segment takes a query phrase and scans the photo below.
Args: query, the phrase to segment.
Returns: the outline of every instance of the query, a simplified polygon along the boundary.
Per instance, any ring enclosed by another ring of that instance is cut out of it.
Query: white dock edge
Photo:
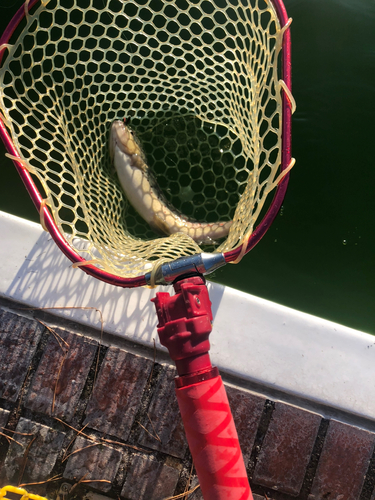
[[[373,397],[375,380],[375,337],[271,302],[221,285],[210,284],[209,289],[214,315],[214,327],[211,337],[211,357],[214,364],[227,373],[302,398],[356,415],[375,420],[375,401]],[[87,275],[79,269],[72,269],[70,261],[61,253],[48,234],[37,224],[0,212],[0,296],[35,307],[68,307],[75,306],[97,308],[102,312],[106,331],[153,348],[153,338],[157,339],[156,328],[157,321],[154,305],[149,302],[158,290],[140,289],[121,289],[101,282]],[[100,315],[94,310],[70,309],[66,310],[56,309],[53,313],[100,329]]]

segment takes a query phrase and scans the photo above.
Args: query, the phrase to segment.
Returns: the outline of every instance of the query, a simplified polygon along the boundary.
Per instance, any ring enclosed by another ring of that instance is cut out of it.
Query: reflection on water
[[[372,19],[375,19],[375,6],[373,2],[366,0],[333,0],[333,3],[336,3],[340,7],[344,7],[360,15],[372,16]]]
[[[373,307],[375,283],[375,201],[374,197],[375,175],[373,154],[375,88],[374,84],[375,56],[375,2],[368,0],[316,0],[310,3],[303,0],[284,0],[288,13],[293,18],[292,31],[293,53],[293,92],[297,102],[297,111],[294,116],[293,153],[298,162],[293,170],[282,217],[278,217],[262,241],[237,265],[229,265],[216,272],[214,280],[262,297],[375,334],[375,311]],[[9,161],[2,159],[0,173],[0,209],[36,220],[38,218]],[[0,31],[4,29],[13,9],[0,6]]]

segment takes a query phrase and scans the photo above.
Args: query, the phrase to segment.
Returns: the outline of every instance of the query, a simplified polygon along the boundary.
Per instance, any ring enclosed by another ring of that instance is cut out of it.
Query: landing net
[[[279,56],[286,27],[282,28],[271,0],[45,0],[41,2],[26,2],[24,19],[7,44],[1,47],[3,58],[0,74],[0,105],[3,119],[22,164],[31,174],[60,232],[73,250],[100,269],[116,276],[133,277],[144,273],[157,263],[203,252],[229,252],[249,240],[268,196],[280,180],[282,157],[282,98],[287,89],[281,78]],[[196,220],[210,222],[234,220],[228,236],[211,247],[199,245],[183,233],[162,237],[155,234],[127,201],[110,161],[108,143],[111,122],[123,118],[131,119],[131,126],[141,141],[148,163],[168,201],[183,214]]]

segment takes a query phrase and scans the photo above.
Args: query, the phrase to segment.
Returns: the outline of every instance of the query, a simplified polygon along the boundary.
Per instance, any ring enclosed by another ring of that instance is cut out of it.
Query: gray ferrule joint
[[[217,269],[225,265],[226,263],[223,253],[216,253],[212,254],[206,253],[203,253],[192,256],[182,257],[173,261],[162,264],[156,271],[154,278],[154,283],[151,283],[151,272],[145,274],[145,278],[148,285],[171,285],[178,277],[190,274],[198,273],[202,275],[210,274]]]

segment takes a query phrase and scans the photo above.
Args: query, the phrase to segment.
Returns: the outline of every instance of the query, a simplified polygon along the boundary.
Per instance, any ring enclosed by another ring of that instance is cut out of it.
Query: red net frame
[[[88,274],[107,283],[121,287],[130,288],[147,285],[145,274],[133,278],[120,277],[97,268],[93,265],[85,264],[85,259],[78,254],[68,243],[60,232],[52,216],[43,202],[43,198],[40,193],[30,174],[23,164],[8,132],[3,120],[0,114],[0,135],[9,154],[19,160],[12,160],[36,208],[41,215],[45,228],[51,235],[53,239],[62,252],[74,263],[83,264],[78,266]],[[265,215],[246,242],[235,249],[224,253],[225,263],[234,262],[252,249],[264,235],[272,223],[280,209],[285,196],[289,180],[289,173],[287,173],[278,184],[272,201]],[[292,104],[287,93],[283,91],[282,98],[282,124],[281,173],[289,168],[292,160],[291,153],[291,130]],[[289,25],[283,34],[282,53],[282,79],[291,93],[291,38]],[[16,29],[27,13],[39,0],[31,0],[19,9],[7,27],[0,40],[0,47],[7,44]],[[289,18],[282,0],[271,0],[278,17],[281,27],[287,26]],[[0,50],[0,63],[4,51]]]

